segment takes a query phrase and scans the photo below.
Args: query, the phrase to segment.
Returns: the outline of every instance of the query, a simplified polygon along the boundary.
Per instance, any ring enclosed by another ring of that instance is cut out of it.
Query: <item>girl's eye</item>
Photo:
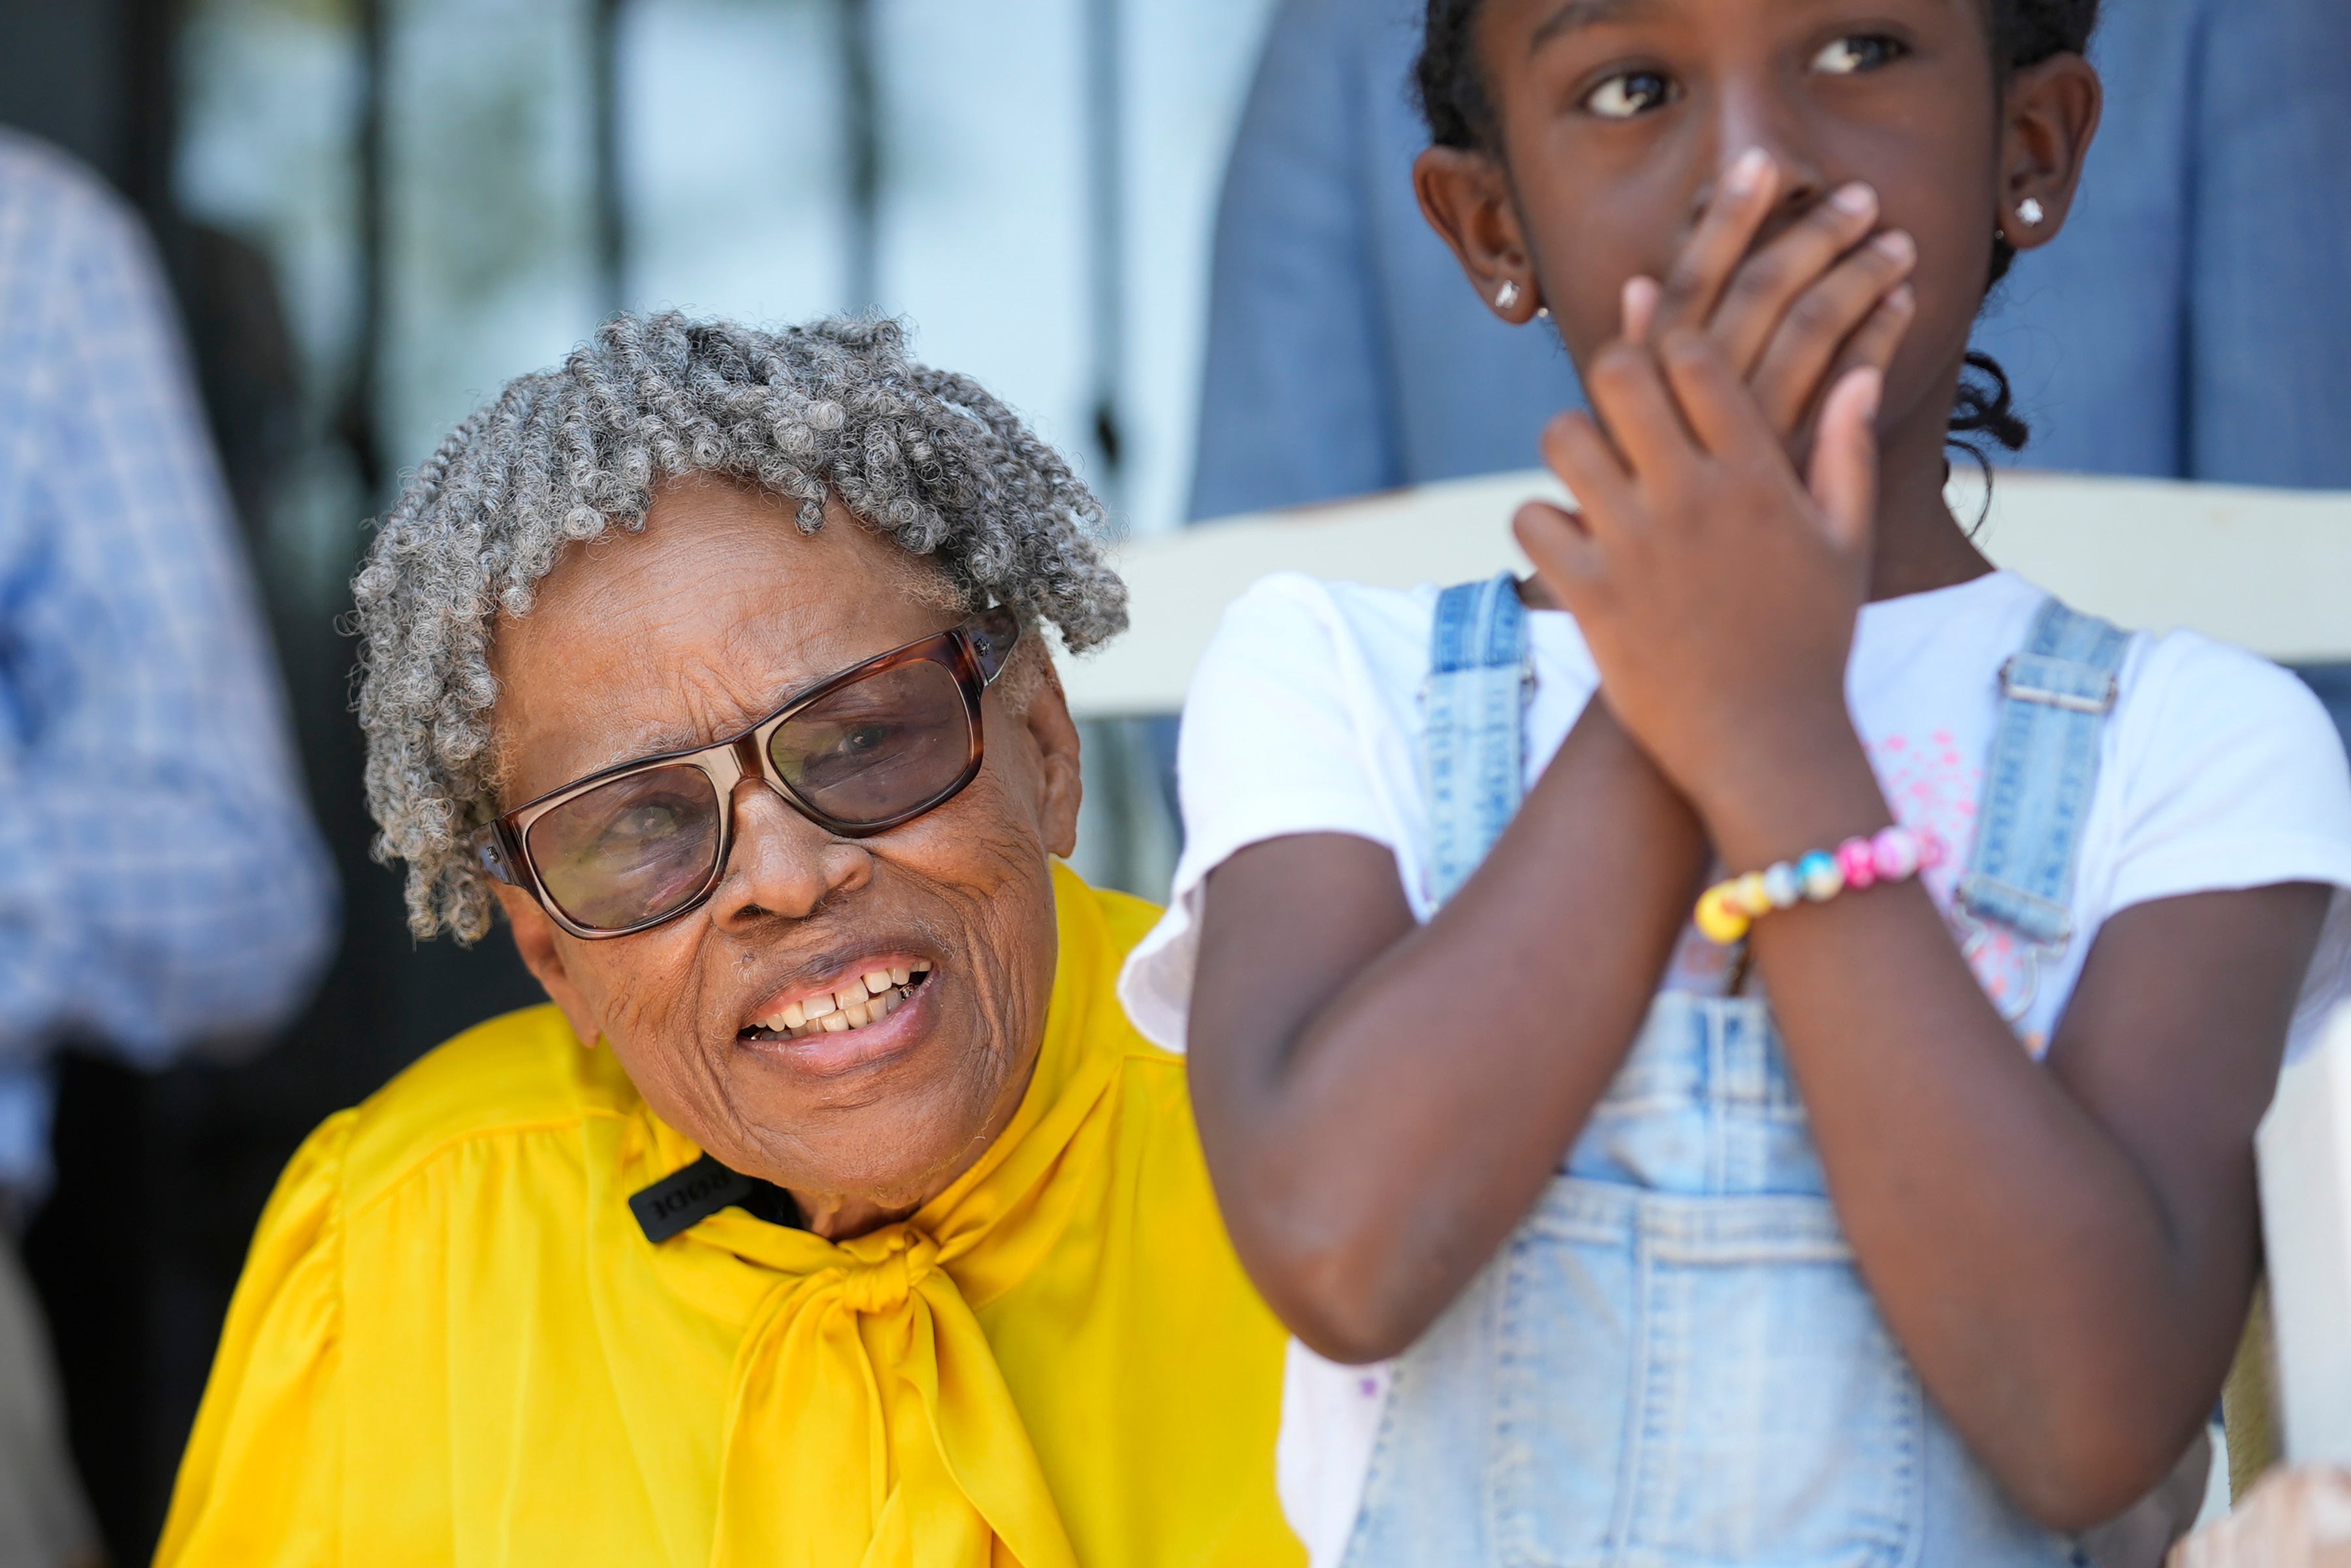
[[[1830,75],[1857,75],[1878,68],[1898,57],[1904,47],[1897,40],[1879,36],[1858,36],[1837,39],[1820,51],[1812,63],[1813,69]]]
[[[1672,83],[1660,73],[1644,70],[1620,73],[1599,83],[1585,96],[1582,107],[1601,119],[1627,120],[1664,106],[1674,97]]]

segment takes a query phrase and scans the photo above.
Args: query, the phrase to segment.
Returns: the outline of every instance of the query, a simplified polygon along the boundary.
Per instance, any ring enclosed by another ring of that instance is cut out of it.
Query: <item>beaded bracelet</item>
[[[1942,862],[1944,846],[1936,835],[1893,825],[1870,837],[1848,838],[1833,852],[1814,850],[1792,862],[1778,862],[1762,871],[1723,881],[1708,888],[1698,900],[1694,920],[1701,934],[1715,944],[1727,946],[1743,939],[1756,917],[1806,901],[1823,903],[1848,890],[1902,881]]]

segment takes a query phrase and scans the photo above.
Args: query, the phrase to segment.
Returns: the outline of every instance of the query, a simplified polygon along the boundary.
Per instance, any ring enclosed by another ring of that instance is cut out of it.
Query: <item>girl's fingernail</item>
[[[1733,163],[1725,179],[1725,188],[1733,196],[1744,196],[1752,193],[1761,184],[1771,163],[1770,154],[1761,147],[1747,149]]]
[[[1877,235],[1872,242],[1875,248],[1889,258],[1897,262],[1907,262],[1916,258],[1916,243],[1905,231],[1890,230]]]
[[[1654,314],[1660,286],[1645,275],[1637,275],[1626,281],[1621,297],[1622,326],[1625,338],[1636,342],[1646,340]]]
[[[1865,183],[1856,182],[1842,186],[1831,197],[1832,204],[1841,211],[1855,215],[1867,214],[1876,209],[1877,203],[1876,195],[1873,188]]]

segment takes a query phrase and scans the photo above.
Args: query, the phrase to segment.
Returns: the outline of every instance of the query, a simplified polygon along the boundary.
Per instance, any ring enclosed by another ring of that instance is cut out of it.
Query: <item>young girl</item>
[[[1168,917],[1130,963],[1123,994],[1147,1030],[1188,1040],[1200,1132],[1233,1235],[1256,1281],[1308,1348],[1293,1354],[1281,1457],[1286,1502],[1320,1564],[2057,1564],[2167,1475],[2210,1411],[2242,1321],[2260,1251],[2252,1139],[2283,1053],[2337,988],[2333,890],[2351,884],[2351,779],[2325,714],[2286,673],[2189,633],[2126,635],[1989,564],[1944,506],[1948,429],[2022,439],[2002,383],[1962,382],[1970,323],[2008,261],[2061,229],[2098,114],[2090,0],[1431,0],[1420,81],[1435,141],[1416,168],[1422,206],[1496,313],[1520,325],[1549,311],[1595,409],[1554,422],[1543,450],[1581,509],[1530,506],[1516,521],[1535,580],[1404,593],[1278,576],[1233,607],[1196,679],[1180,752],[1188,842]]]

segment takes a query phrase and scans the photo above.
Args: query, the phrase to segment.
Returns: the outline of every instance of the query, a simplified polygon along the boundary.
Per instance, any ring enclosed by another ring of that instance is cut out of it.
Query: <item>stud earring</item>
[[[2027,197],[2017,205],[2017,215],[2027,227],[2037,226],[2043,222],[2046,214],[2043,205],[2037,198]]]
[[[1500,285],[1495,296],[1495,303],[1498,309],[1508,311],[1516,308],[1520,292],[1516,281],[1505,279]]]

